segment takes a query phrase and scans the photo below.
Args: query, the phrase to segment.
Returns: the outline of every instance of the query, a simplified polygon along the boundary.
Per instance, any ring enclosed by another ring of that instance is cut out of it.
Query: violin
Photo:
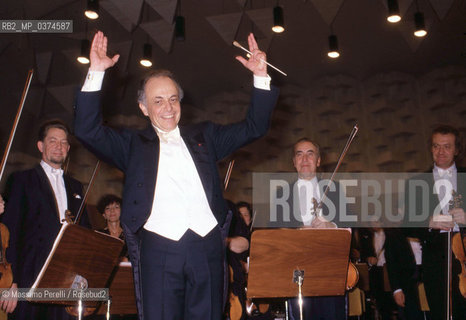
[[[4,224],[0,223],[0,236],[1,240],[0,257],[0,288],[10,288],[13,281],[13,277],[11,267],[11,265],[7,262],[5,253],[9,245],[9,239],[10,235],[8,229]]]
[[[0,237],[1,241],[0,256],[0,288],[10,288],[13,281],[13,277],[12,273],[11,266],[6,259],[6,250],[9,245],[9,240],[10,234],[7,227],[4,224],[0,223]],[[1,181],[7,161],[11,147],[15,134],[22,112],[30,85],[31,84],[34,72],[32,68],[28,73],[25,85],[17,112],[12,129],[11,128],[9,139],[6,146],[0,166],[0,181]]]
[[[454,235],[452,239],[452,249],[456,259],[460,262],[461,266],[461,272],[462,273],[458,274],[459,280],[459,289],[463,297],[466,298],[466,249],[465,251],[466,243],[466,238],[462,232],[461,232]]]
[[[348,265],[347,279],[346,282],[346,290],[350,290],[355,287],[355,286],[359,280],[359,272],[355,265],[350,261]]]
[[[463,229],[458,233],[453,235],[452,239],[451,248],[453,252],[456,259],[460,262],[461,266],[461,272],[462,273],[458,274],[459,280],[459,288],[462,295],[466,298],[466,248],[465,250],[466,244],[466,240]],[[449,205],[453,208],[457,208],[461,207],[462,203],[462,196],[452,190],[453,197]]]

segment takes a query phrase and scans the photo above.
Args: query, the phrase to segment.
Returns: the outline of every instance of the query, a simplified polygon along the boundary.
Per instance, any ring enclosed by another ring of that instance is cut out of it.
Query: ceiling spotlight
[[[152,48],[151,44],[147,43],[145,43],[143,47],[143,56],[140,61],[140,64],[145,67],[151,67],[152,65],[152,60],[151,62],[152,54]]]
[[[416,12],[414,15],[415,24],[415,28],[414,35],[417,37],[422,37],[426,36],[427,32],[426,28],[425,27],[425,23],[424,16],[422,12]]]
[[[399,13],[398,1],[396,0],[387,0],[388,9],[388,13],[387,20],[391,23],[396,23],[400,21],[401,19],[401,17]]]
[[[90,61],[89,58],[90,41],[86,39],[85,39],[81,41],[81,49],[80,54],[77,58],[77,61],[81,63],[82,64],[89,64]]]
[[[98,14],[99,9],[99,5],[98,0],[88,0],[86,9],[84,13],[86,17],[92,20],[94,20],[98,18],[99,16],[99,12]]]
[[[176,16],[175,19],[175,39],[178,41],[184,41],[185,39],[185,18],[182,16]]]
[[[284,19],[283,10],[280,6],[276,6],[273,10],[273,16],[274,24],[272,28],[272,30],[276,33],[281,33],[285,30],[284,25]]]
[[[330,35],[329,38],[329,48],[328,55],[329,57],[334,59],[339,57],[340,55],[338,48],[338,40],[336,35]]]

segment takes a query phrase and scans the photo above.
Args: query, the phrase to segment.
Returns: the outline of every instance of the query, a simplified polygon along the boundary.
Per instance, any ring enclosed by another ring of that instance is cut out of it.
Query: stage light
[[[328,41],[329,39],[329,48],[328,55],[329,57],[334,59],[339,57],[340,55],[338,48],[338,40],[336,35],[330,35]]]
[[[140,61],[140,64],[145,67],[151,67],[152,65],[152,60],[151,62],[152,56],[152,48],[151,44],[147,43],[145,43],[143,47],[143,56]]]
[[[98,0],[88,0],[86,9],[84,13],[86,17],[92,20],[94,20],[98,18],[99,16],[99,12],[98,14],[99,9],[99,5]]]
[[[89,52],[90,44],[89,40],[85,39],[81,41],[81,49],[80,54],[77,58],[77,61],[81,63],[82,64],[89,64],[90,60],[89,59]]]
[[[416,12],[414,16],[415,22],[415,28],[414,35],[417,37],[423,37],[427,35],[427,31],[425,27],[424,15],[420,12]]]
[[[285,30],[284,25],[284,19],[283,10],[280,6],[276,6],[273,10],[273,16],[274,24],[272,28],[272,30],[276,33],[281,33]]]
[[[184,41],[185,39],[185,18],[182,16],[176,16],[175,19],[175,39],[178,41]]]
[[[391,23],[396,23],[400,21],[401,19],[401,17],[399,13],[398,1],[396,0],[387,0],[388,9],[388,13],[387,20]]]

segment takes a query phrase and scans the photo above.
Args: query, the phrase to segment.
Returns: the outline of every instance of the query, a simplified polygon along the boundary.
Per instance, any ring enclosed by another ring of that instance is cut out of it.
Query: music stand
[[[73,224],[65,224],[62,227],[55,241],[51,251],[31,289],[40,288],[71,288],[76,285],[77,274],[86,280],[79,284],[88,285],[84,288],[105,288],[112,272],[117,263],[124,244],[122,240]],[[76,301],[34,301],[32,298],[31,301],[42,303],[50,303],[68,305],[75,305]],[[86,307],[96,307],[99,302],[93,301],[86,301]]]
[[[109,293],[111,300],[110,314],[126,315],[131,314],[137,314],[137,307],[136,302],[132,267],[130,262],[121,262],[117,268],[116,271],[110,280]],[[106,314],[107,310],[106,306],[101,305],[96,314]]]
[[[318,296],[336,296],[345,294],[351,239],[351,231],[347,229],[265,229],[256,231],[252,234],[251,241],[247,298],[282,298],[297,297],[300,288],[303,296],[311,297]],[[304,280],[301,289],[292,278],[296,277],[295,270],[302,271]]]

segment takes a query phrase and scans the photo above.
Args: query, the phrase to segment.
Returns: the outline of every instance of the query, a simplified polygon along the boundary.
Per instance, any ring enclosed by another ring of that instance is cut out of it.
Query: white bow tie
[[[64,170],[60,169],[51,168],[51,173],[56,176],[61,176],[63,175],[63,171]]]
[[[444,169],[438,168],[438,171],[439,177],[452,177],[452,170],[450,169]]]
[[[175,128],[175,129],[169,132],[166,132],[158,130],[157,131],[158,136],[161,141],[166,143],[173,142],[179,142],[181,138],[180,133],[178,128]]]

